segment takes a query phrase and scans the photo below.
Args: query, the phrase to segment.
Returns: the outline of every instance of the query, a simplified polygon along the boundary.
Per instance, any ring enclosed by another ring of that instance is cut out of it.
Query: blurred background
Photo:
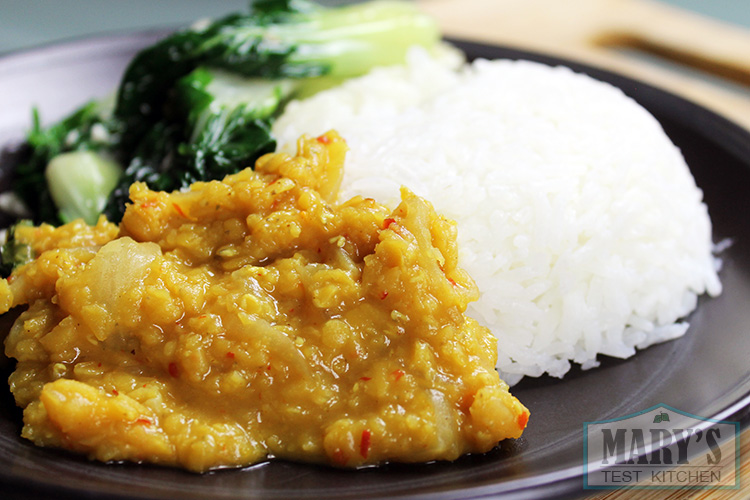
[[[8,52],[75,37],[117,31],[125,31],[164,26],[183,25],[201,17],[214,16],[243,9],[247,6],[248,0],[0,0],[0,53]],[[750,0],[660,0],[665,3],[692,11],[708,17],[750,29]],[[357,0],[320,0],[321,4],[338,5],[353,3]],[[568,2],[556,0],[550,0],[550,4]],[[445,3],[445,0],[433,0],[433,3]],[[524,0],[517,0],[516,3],[524,3]],[[495,0],[488,0],[488,4]]]
[[[679,94],[710,108],[750,129],[750,0],[413,0],[438,19],[446,35],[541,52],[590,64],[623,73]],[[248,0],[0,0],[0,55],[52,43],[88,36],[164,27],[184,26],[200,18],[214,17],[246,8]],[[357,0],[319,0],[322,4],[337,5],[352,3]]]

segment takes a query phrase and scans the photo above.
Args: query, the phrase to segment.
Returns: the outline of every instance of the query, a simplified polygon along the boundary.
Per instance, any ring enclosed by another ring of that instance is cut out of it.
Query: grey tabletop
[[[203,17],[213,17],[246,8],[249,0],[0,0],[0,54],[77,37],[158,27],[184,25]],[[725,21],[750,28],[750,0],[662,0],[668,3]],[[352,0],[321,0],[325,5],[352,3]]]

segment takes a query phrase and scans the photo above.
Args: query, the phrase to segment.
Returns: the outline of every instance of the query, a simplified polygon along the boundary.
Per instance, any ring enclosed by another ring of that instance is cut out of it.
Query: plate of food
[[[0,124],[4,280],[0,284],[5,340],[3,405],[0,423],[0,485],[5,496],[135,498],[453,498],[567,496],[583,493],[585,474],[603,466],[585,459],[586,424],[611,421],[661,406],[711,422],[744,422],[750,400],[748,241],[750,134],[704,108],[630,78],[537,53],[442,38],[433,22],[407,4],[375,3],[324,10],[307,3],[255,2],[249,12],[201,22],[184,30],[128,34],[75,41],[5,56],[0,63],[4,115]]]

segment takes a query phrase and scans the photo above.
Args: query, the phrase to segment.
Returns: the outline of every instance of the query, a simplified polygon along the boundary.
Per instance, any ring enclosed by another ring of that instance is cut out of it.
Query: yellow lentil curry
[[[319,137],[299,139],[297,156],[276,153],[262,157],[255,166],[219,181],[194,184],[188,192],[153,192],[141,183],[131,186],[131,202],[119,227],[101,218],[94,227],[78,221],[56,228],[46,225],[18,229],[15,238],[30,245],[37,257],[0,283],[0,311],[28,303],[6,339],[6,354],[18,360],[9,385],[18,405],[25,409],[22,435],[40,446],[64,447],[103,461],[126,460],[178,465],[197,472],[224,466],[243,466],[272,457],[353,467],[390,461],[412,462],[455,458],[466,452],[486,452],[503,439],[520,437],[530,414],[511,394],[495,370],[496,342],[488,330],[463,314],[478,292],[470,277],[457,267],[456,224],[436,215],[430,204],[404,189],[401,203],[393,213],[371,199],[357,198],[335,205],[347,145],[334,131]]]

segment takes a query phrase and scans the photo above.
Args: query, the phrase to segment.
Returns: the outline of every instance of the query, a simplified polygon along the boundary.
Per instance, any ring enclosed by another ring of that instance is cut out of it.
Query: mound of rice
[[[335,127],[350,144],[342,193],[343,199],[359,194],[396,206],[401,184],[432,201],[438,211],[458,222],[461,265],[476,279],[482,296],[468,311],[498,337],[499,354],[498,369],[511,385],[525,376],[563,376],[575,361],[586,369],[598,365],[597,354],[626,358],[649,345],[682,336],[689,325],[682,319],[694,309],[700,294],[718,295],[721,290],[707,209],[681,154],[649,113],[614,87],[561,67],[548,67],[536,63],[480,60],[460,67],[415,50],[406,66],[378,69],[371,74],[287,107],[273,132],[288,149],[301,133],[319,134]]]

